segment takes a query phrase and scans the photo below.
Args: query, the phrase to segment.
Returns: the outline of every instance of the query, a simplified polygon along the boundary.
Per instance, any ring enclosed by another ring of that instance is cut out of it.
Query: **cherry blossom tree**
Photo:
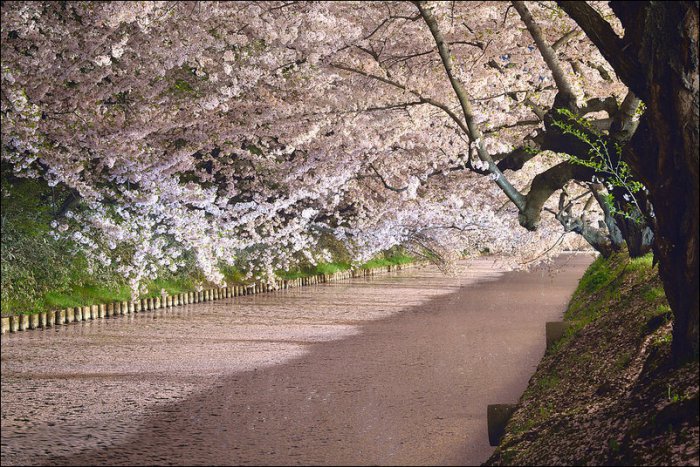
[[[193,252],[200,268],[211,280],[221,281],[220,266],[244,261],[274,280],[274,270],[290,267],[302,257],[314,262],[329,256],[317,248],[319,236],[331,235],[345,242],[358,262],[397,244],[447,257],[456,252],[496,251],[520,265],[556,252],[578,234],[605,256],[625,244],[633,255],[646,253],[654,240],[668,292],[678,277],[671,272],[680,250],[676,240],[672,255],[660,251],[675,221],[657,208],[669,203],[659,178],[674,176],[665,165],[656,175],[638,128],[659,117],[649,90],[658,78],[634,81],[639,68],[622,59],[622,33],[642,42],[649,32],[638,29],[638,10],[599,3],[499,2],[193,2],[98,3],[8,2],[2,9],[2,157],[17,176],[39,177],[72,190],[55,223],[55,235],[71,236],[96,262],[115,263],[137,292],[143,279],[183,265],[183,251]],[[697,276],[687,270],[682,280],[695,286],[695,322],[677,318],[693,305],[668,296],[680,327],[697,333]],[[697,111],[697,81],[688,105],[687,112]],[[697,230],[697,203],[687,225]],[[692,188],[692,175],[683,186]]]

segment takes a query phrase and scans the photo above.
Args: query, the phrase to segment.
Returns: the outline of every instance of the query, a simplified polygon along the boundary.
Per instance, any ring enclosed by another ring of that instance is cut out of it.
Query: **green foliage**
[[[219,267],[221,271],[224,276],[226,282],[230,284],[243,284],[248,282],[245,279],[245,273],[238,268],[234,266],[228,265],[223,265]]]
[[[172,277],[165,277],[156,279],[148,284],[148,291],[146,297],[156,297],[161,295],[161,291],[164,290],[169,295],[174,295],[187,292],[194,290],[197,281],[192,277],[179,275]]]
[[[670,346],[670,345],[672,341],[672,336],[669,332],[669,334],[665,334],[655,338],[652,343],[657,347]]]
[[[323,274],[328,275],[347,270],[351,268],[350,262],[330,262],[326,263],[320,263],[289,271],[277,271],[276,274],[281,278],[287,280]],[[394,252],[388,252],[367,262],[360,265],[359,269],[371,269],[410,263],[415,260],[402,252],[392,251]]]
[[[676,391],[672,391],[672,386],[669,384],[667,384],[667,398],[670,402],[675,403],[680,401],[681,397]]]
[[[601,256],[594,261],[584,274],[578,285],[575,295],[586,294],[591,294],[597,292],[606,286],[614,277],[614,271],[612,271],[609,264],[606,259]]]
[[[2,179],[1,253],[2,269],[2,314],[29,314],[54,309],[128,300],[130,296],[130,290],[123,278],[117,275],[112,268],[90,267],[83,255],[70,253],[74,247],[72,241],[55,239],[50,235],[51,223],[58,214],[61,205],[71,193],[59,187],[51,188],[44,182],[31,179],[19,179],[12,176],[10,169],[3,164]],[[193,281],[200,278],[191,269],[182,271],[176,277],[169,273],[164,273],[161,278],[148,285],[148,296],[160,295],[161,288],[172,294],[193,289]]]
[[[653,257],[652,253],[630,260],[625,253],[618,253],[609,258],[598,257],[585,272],[573,296],[569,307],[567,319],[572,319],[581,308],[581,305],[589,304],[589,296],[607,290],[604,298],[610,299],[614,293],[613,281],[619,280],[625,270],[639,275],[649,273],[652,268]],[[654,293],[658,297],[663,296],[663,289],[658,288]]]
[[[613,438],[610,438],[608,442],[608,446],[610,450],[614,453],[615,453],[619,452],[621,448],[617,440]]]
[[[653,265],[653,253],[650,252],[643,256],[633,258],[629,260],[629,268],[634,271],[650,270]]]
[[[182,79],[176,79],[172,86],[169,89],[173,94],[181,96],[190,95],[194,95],[195,91],[190,83]]]
[[[275,271],[279,278],[288,280],[322,274],[331,274],[342,271],[348,270],[352,267],[349,254],[341,242],[334,239],[325,238],[319,243],[319,247],[330,251],[334,261],[330,262],[319,263],[315,265],[308,264],[299,268],[288,271]],[[414,258],[406,254],[402,248],[395,248],[385,252],[370,260],[358,266],[361,269],[370,269],[391,266],[413,262]]]
[[[380,256],[376,257],[360,266],[363,269],[369,269],[390,266],[409,263],[414,260],[411,256],[407,255],[404,250],[399,248],[400,249],[395,249],[385,252]]]
[[[539,390],[545,390],[557,387],[561,380],[559,376],[555,374],[551,374],[537,380],[537,386]]]
[[[591,265],[584,274],[570,301],[569,306],[565,314],[565,319],[571,321],[572,325],[567,332],[568,337],[572,336],[582,328],[609,312],[611,305],[618,306],[630,300],[630,296],[621,294],[620,287],[624,282],[630,280],[644,282],[644,278],[653,274],[652,267],[653,257],[651,253],[639,258],[630,259],[625,252],[613,254],[610,258],[599,257]],[[655,287],[643,292],[643,296],[653,303],[666,300],[662,287]],[[647,320],[662,313],[654,313],[655,308],[651,306],[646,310]],[[552,352],[567,343],[567,336],[552,347]],[[645,327],[642,332],[647,332]]]
[[[281,278],[287,280],[295,279],[304,277],[308,277],[321,274],[331,274],[349,269],[350,269],[350,263],[339,263],[331,262],[329,263],[319,263],[316,265],[309,265],[302,268],[289,271],[277,271],[276,274]]]
[[[347,263],[320,263],[315,269],[318,274],[333,274],[342,271],[346,270],[351,266]]]
[[[567,155],[570,162],[593,169],[604,178],[609,191],[605,198],[612,215],[620,215],[638,222],[642,222],[642,211],[635,198],[635,193],[645,188],[642,184],[634,179],[629,165],[622,160],[622,148],[618,143],[614,143],[614,157],[610,152],[607,141],[603,138],[603,134],[598,130],[586,119],[573,113],[567,109],[560,108],[555,111],[567,120],[554,120],[553,125],[561,129],[564,134],[570,134],[586,144],[589,148],[588,154],[589,158],[585,159],[572,155]],[[624,198],[633,208],[622,210],[618,209],[611,191],[615,187],[625,190]]]
[[[635,116],[639,118],[640,117],[643,115],[646,110],[646,105],[641,101],[640,100],[639,104],[635,110]]]
[[[43,294],[50,291],[65,290],[80,268],[86,266],[83,258],[71,256],[68,252],[71,246],[69,242],[58,241],[49,236],[50,223],[57,208],[67,195],[59,190],[52,189],[36,180],[17,179],[12,176],[8,166],[2,165],[1,248],[2,273],[1,280],[2,295],[1,299],[3,315],[18,309],[33,311],[43,310]]]
[[[127,285],[111,286],[110,287],[89,283],[81,286],[74,286],[69,288],[64,292],[58,292],[54,291],[46,293],[43,298],[44,307],[48,309],[60,309],[60,308],[81,306],[118,301],[123,301],[130,300],[130,291]]]
[[[523,149],[526,153],[532,155],[536,155],[540,152],[537,148],[530,146],[524,146]]]
[[[651,287],[643,295],[645,300],[650,302],[654,302],[661,298],[665,298],[665,293],[662,287]]]

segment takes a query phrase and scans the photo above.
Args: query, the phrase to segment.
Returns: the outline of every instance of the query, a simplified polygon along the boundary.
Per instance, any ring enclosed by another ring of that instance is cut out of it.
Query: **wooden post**
[[[29,318],[29,322],[28,329],[37,329],[38,327],[39,322],[39,318],[37,314],[33,314],[28,316]]]
[[[10,327],[10,331],[11,333],[18,332],[19,330],[19,316],[17,315],[12,315],[14,316],[10,316],[10,323],[9,321]]]
[[[571,323],[566,321],[558,321],[554,322],[546,322],[545,328],[546,334],[546,348],[548,349],[555,343],[561,339],[565,334],[571,325]]]
[[[515,410],[516,406],[515,404],[492,404],[487,406],[487,421],[489,441],[491,446],[498,446],[505,432],[505,428],[512,415]]]

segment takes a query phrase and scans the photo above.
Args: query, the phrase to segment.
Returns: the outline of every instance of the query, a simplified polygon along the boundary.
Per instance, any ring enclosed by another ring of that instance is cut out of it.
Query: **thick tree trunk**
[[[669,303],[674,313],[673,352],[679,361],[698,357],[699,271],[699,191],[699,145],[698,10],[697,2],[645,2],[638,10],[630,9],[630,5],[618,5],[623,8],[617,12],[631,40],[636,42],[637,58],[645,79],[645,88],[640,96],[647,106],[647,110],[625,154],[632,166],[649,189],[657,217],[654,250],[659,260],[660,273]]]
[[[656,217],[654,248],[667,297],[674,314],[673,352],[677,362],[698,357],[699,279],[699,134],[700,102],[698,68],[699,61],[698,2],[683,1],[673,2],[637,2],[611,1],[610,5],[625,29],[624,39],[617,37],[611,26],[585,2],[562,2],[558,4],[573,18],[600,50],[622,80],[648,107],[629,145],[625,146],[623,156],[649,190]]]
[[[619,228],[627,246],[628,252],[630,257],[634,258],[642,256],[652,251],[654,235],[651,229],[645,224],[625,217],[621,215],[616,215],[615,220],[616,224]]]

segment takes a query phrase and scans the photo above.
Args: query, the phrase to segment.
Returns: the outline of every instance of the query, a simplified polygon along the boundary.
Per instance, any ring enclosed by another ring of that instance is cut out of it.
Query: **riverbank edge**
[[[265,293],[294,288],[359,278],[367,278],[424,266],[423,262],[408,263],[369,268],[348,269],[331,274],[321,274],[279,281],[277,288],[268,283],[256,282],[250,284],[186,292],[173,295],[164,294],[159,297],[142,299],[134,301],[120,301],[74,307],[31,314],[12,315],[1,318],[1,335],[5,335],[28,330],[43,329],[91,320],[102,319],[175,307],[243,296]]]
[[[483,465],[699,465],[698,360],[676,365],[670,360],[672,317],[651,255],[631,260],[624,252],[607,259],[599,258],[588,268],[571,299],[564,316],[568,327],[561,339],[548,348],[508,421],[502,440],[492,455]]]

